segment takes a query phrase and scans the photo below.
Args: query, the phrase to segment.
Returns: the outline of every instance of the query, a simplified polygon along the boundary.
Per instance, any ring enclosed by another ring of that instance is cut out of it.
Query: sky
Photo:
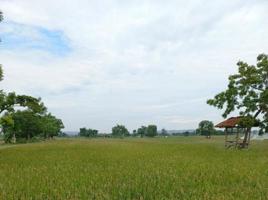
[[[212,121],[216,123],[222,120],[221,111],[207,105],[205,101],[226,88],[229,75],[237,71],[236,61],[242,60],[255,65],[257,55],[261,53],[268,53],[268,0],[234,0],[230,1],[222,0],[191,0],[187,1],[175,0],[135,0],[131,1],[119,0],[45,0],[0,0],[0,9],[4,14],[4,21],[0,25],[0,62],[4,67],[5,78],[0,85],[5,91],[15,91],[19,94],[24,94],[41,97],[50,112],[63,120],[66,130],[75,131],[82,127],[94,128],[104,132],[111,132],[112,125],[123,124],[131,131],[143,125],[156,124],[159,129],[192,129],[197,128],[199,122],[204,119]]]

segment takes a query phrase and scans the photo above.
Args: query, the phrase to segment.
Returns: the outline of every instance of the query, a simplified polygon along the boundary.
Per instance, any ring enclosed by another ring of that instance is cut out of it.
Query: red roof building
[[[237,127],[239,123],[242,118],[243,117],[240,116],[236,117],[232,117],[216,125],[215,127],[220,128],[232,128]]]

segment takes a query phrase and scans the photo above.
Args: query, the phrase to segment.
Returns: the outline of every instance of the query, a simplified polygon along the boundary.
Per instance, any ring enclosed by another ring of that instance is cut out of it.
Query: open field
[[[268,199],[268,141],[259,141],[254,143],[249,150],[224,150],[222,137],[215,137],[210,140],[199,137],[169,137],[171,138],[132,139],[63,139],[40,143],[26,144],[12,146],[0,145],[0,199]]]

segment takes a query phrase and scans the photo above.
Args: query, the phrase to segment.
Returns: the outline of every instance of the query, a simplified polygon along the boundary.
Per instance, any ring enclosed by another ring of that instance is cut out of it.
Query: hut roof
[[[242,118],[243,117],[239,116],[237,117],[232,117],[216,125],[215,127],[222,128],[232,128],[237,126]]]

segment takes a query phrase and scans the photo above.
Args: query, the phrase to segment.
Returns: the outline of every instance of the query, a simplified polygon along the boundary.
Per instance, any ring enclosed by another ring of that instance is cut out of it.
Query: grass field
[[[268,141],[255,142],[249,150],[224,150],[222,137],[215,137],[210,140],[199,137],[171,137],[169,138],[139,139],[64,139],[38,143],[6,146],[0,144],[0,199],[251,199],[268,199]]]

